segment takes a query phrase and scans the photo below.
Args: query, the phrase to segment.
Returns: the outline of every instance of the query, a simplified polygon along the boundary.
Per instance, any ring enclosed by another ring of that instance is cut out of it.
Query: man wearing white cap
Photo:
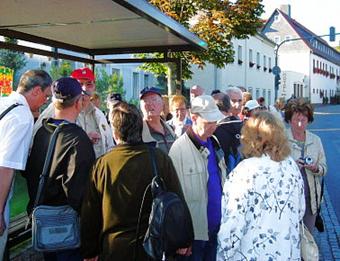
[[[196,97],[192,101],[191,114],[192,126],[180,137],[175,142],[171,148],[169,154],[172,160],[176,170],[193,220],[195,239],[191,249],[182,249],[180,253],[188,255],[192,252],[191,256],[180,257],[180,260],[216,260],[216,249],[217,245],[216,236],[219,230],[221,215],[221,205],[222,187],[226,174],[226,169],[223,152],[218,143],[212,136],[216,128],[217,121],[222,119],[223,115],[219,110],[211,96],[205,95]]]

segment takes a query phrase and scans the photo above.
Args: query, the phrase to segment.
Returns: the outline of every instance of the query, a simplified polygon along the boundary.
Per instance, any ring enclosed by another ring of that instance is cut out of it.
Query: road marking
[[[326,129],[307,129],[310,131],[317,131],[315,132],[320,131],[340,131],[340,128],[330,128]]]
[[[340,112],[314,112],[314,114],[321,115],[340,115]]]

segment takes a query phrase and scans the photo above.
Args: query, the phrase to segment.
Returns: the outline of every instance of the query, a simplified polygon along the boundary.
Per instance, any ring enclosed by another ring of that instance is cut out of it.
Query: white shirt
[[[0,98],[0,114],[13,104],[16,103],[23,104],[14,108],[5,115],[0,121],[0,166],[3,167],[20,170],[24,170],[26,165],[30,144],[32,136],[34,119],[25,97],[18,93],[14,92],[9,96]],[[4,216],[7,229],[9,222],[9,202],[12,196],[12,185],[5,207]]]
[[[0,166],[19,170],[23,170],[25,169],[28,153],[33,131],[34,119],[29,106],[24,96],[14,91],[10,96],[0,98],[0,114],[10,106],[15,103],[19,103],[23,106],[17,106],[5,115],[0,121]]]
[[[290,157],[280,162],[276,162],[272,160],[267,156],[263,156],[259,158],[251,158],[243,160],[230,174],[224,184],[222,202],[222,214],[220,230],[218,236],[217,260],[300,260],[300,242],[299,223],[302,219],[305,211],[305,206],[303,182],[300,172],[294,160]]]

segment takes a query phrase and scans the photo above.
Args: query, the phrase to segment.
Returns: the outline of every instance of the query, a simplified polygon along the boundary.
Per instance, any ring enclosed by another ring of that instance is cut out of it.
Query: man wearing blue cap
[[[85,188],[92,165],[95,159],[95,153],[91,141],[85,131],[75,123],[77,118],[83,107],[83,92],[80,83],[75,79],[69,77],[65,77],[55,81],[52,85],[53,102],[55,109],[55,114],[54,118],[44,119],[42,125],[38,130],[34,138],[33,144],[24,175],[27,181],[29,195],[28,212],[31,213],[35,199],[39,182],[39,176],[42,172],[50,140],[55,129],[61,125],[61,130],[57,137],[56,144],[51,161],[48,182],[46,183],[40,204],[57,206],[62,205],[69,205],[79,213]],[[78,249],[44,253],[45,260],[83,260]]]
[[[149,143],[155,142],[157,147],[158,147],[166,153],[168,153],[172,145],[176,139],[176,135],[170,126],[161,118],[161,114],[163,107],[163,102],[161,94],[160,89],[153,87],[145,87],[140,93],[140,103],[141,109],[143,113],[143,129],[142,138],[144,142]]]

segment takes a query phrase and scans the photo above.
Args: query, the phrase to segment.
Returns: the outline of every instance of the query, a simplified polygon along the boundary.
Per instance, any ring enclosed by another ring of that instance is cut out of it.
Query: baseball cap
[[[140,92],[140,99],[144,98],[142,97],[149,93],[159,94],[157,95],[162,96],[161,93],[161,89],[154,87],[147,87],[143,88]]]
[[[191,113],[196,113],[209,122],[219,121],[220,120],[224,118],[223,114],[220,111],[215,103],[214,99],[211,96],[207,95],[202,95],[194,98],[191,103]]]
[[[95,76],[92,70],[86,67],[82,68],[80,68],[75,70],[71,73],[71,77],[77,79],[77,80],[82,79],[87,79],[93,81],[95,81]]]
[[[64,101],[74,99],[72,98],[76,97],[82,93],[82,88],[80,84],[76,79],[69,77],[62,77],[52,83],[52,93],[54,98]]]
[[[250,111],[260,107],[259,103],[255,100],[250,100],[248,101],[247,101],[244,107]]]

